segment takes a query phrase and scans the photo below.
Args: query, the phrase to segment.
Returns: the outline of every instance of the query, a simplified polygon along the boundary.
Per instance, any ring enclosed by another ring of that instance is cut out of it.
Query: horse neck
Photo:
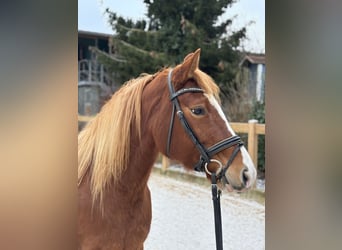
[[[141,117],[141,139],[135,134],[131,136],[131,153],[129,166],[123,179],[128,182],[134,181],[135,185],[146,186],[151,170],[160,150],[160,144],[164,145],[161,138],[165,136],[158,136],[155,132],[165,119],[164,117],[160,117],[160,113],[168,114],[172,111],[159,112],[165,109],[165,100],[168,100],[168,91],[166,81],[166,76],[165,72],[162,72],[148,84],[144,88],[142,96]]]
[[[127,168],[121,179],[120,184],[121,188],[125,189],[127,188],[135,193],[145,188],[153,166],[158,154],[158,151],[154,143],[151,135],[144,129],[142,129],[142,136],[140,140],[136,135],[132,139],[131,148],[131,153],[129,159],[129,163]],[[127,190],[124,191],[127,192]]]

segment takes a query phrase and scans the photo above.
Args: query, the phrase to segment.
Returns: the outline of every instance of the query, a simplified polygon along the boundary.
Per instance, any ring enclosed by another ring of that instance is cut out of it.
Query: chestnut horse
[[[230,126],[219,104],[219,89],[210,76],[198,69],[200,53],[200,49],[186,56],[183,62],[172,69],[167,67],[153,75],[144,75],[129,81],[119,89],[80,133],[78,139],[78,179],[79,201],[79,225],[78,229],[79,249],[107,249],[130,250],[142,249],[150,229],[151,219],[151,198],[147,183],[153,166],[159,152],[182,163],[185,168],[206,171],[208,179],[211,173],[217,173],[218,181],[230,191],[243,191],[251,187],[256,178],[256,170],[245,148]]]

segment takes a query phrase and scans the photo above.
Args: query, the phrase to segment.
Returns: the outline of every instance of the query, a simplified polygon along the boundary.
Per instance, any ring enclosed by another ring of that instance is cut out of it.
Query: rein
[[[212,196],[214,212],[215,229],[216,245],[216,249],[219,250],[223,250],[222,229],[222,225],[221,212],[220,199],[221,191],[222,190],[218,189],[216,181],[217,181],[215,173],[214,172],[211,176]]]
[[[227,171],[243,144],[240,137],[236,135],[225,139],[208,148],[207,148],[201,143],[189,124],[179,103],[178,96],[187,93],[204,93],[204,90],[200,88],[185,88],[181,89],[176,92],[172,83],[172,68],[168,75],[168,85],[170,96],[170,100],[173,106],[167,140],[166,151],[167,156],[170,157],[170,151],[174,119],[176,114],[185,131],[200,153],[200,160],[194,165],[194,170],[203,172],[204,171],[211,176],[213,205],[214,209],[216,244],[216,250],[223,250],[222,233],[222,226],[221,215],[220,200],[221,190],[217,186],[217,180],[221,180],[225,184],[229,183],[225,175]],[[221,162],[211,157],[222,151],[235,146],[234,150],[225,166],[223,168]],[[211,173],[207,167],[209,163],[215,163],[219,165],[219,169],[215,172]]]

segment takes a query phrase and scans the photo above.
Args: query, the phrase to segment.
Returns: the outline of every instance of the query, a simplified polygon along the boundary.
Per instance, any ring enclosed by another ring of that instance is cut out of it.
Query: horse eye
[[[197,108],[192,108],[191,111],[193,114],[198,115],[204,115],[205,113],[205,112],[204,108],[200,107],[195,107]]]

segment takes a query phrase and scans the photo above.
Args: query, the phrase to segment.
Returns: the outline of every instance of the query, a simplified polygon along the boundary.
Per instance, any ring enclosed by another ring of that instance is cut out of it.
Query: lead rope
[[[216,174],[212,173],[211,177],[212,195],[213,204],[214,212],[215,228],[216,244],[216,249],[219,250],[223,250],[222,233],[222,225],[221,212],[220,199],[221,191],[217,186]]]

